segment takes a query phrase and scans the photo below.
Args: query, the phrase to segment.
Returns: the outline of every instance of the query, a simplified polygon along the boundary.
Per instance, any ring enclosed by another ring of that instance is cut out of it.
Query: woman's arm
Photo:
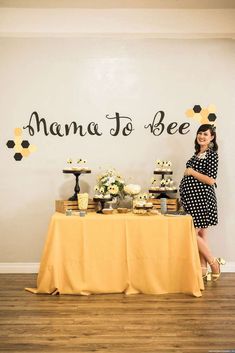
[[[187,168],[185,171],[184,175],[188,176],[192,176],[201,182],[210,185],[214,185],[216,182],[216,180],[211,177],[208,176],[204,174],[200,173],[196,171],[192,168]]]

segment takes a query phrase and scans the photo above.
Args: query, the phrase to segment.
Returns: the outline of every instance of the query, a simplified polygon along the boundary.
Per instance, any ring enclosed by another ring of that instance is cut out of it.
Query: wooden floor
[[[86,352],[140,353],[151,352],[175,352],[179,353],[204,352],[235,352],[235,274],[223,274],[218,282],[208,284],[202,298],[197,298],[183,294],[165,295],[138,295],[126,296],[122,294],[82,296],[59,296],[37,295],[24,291],[24,287],[35,287],[37,276],[28,274],[0,274],[0,352],[30,352],[34,353],[41,352],[75,353]]]

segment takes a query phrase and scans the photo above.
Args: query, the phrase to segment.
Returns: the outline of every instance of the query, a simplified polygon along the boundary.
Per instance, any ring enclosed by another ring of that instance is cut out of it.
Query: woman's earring
[[[211,141],[209,144],[209,148],[212,149],[214,147],[214,143]]]

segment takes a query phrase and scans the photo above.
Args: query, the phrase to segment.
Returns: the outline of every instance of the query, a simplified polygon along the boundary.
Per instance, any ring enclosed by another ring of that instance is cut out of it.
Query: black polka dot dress
[[[198,180],[192,176],[184,176],[181,181],[179,189],[181,202],[185,212],[191,215],[193,219],[195,228],[206,228],[210,226],[218,224],[217,203],[216,196],[214,186],[203,183]],[[218,154],[212,150],[209,149],[202,154],[198,156],[195,154],[186,164],[186,168],[192,168],[196,171],[203,174],[216,179],[217,175],[218,163]]]

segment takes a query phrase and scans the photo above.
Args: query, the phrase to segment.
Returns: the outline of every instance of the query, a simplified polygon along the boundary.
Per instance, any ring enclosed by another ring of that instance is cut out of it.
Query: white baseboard
[[[221,267],[221,271],[224,272],[235,272],[235,262],[226,262],[226,263],[225,265]]]
[[[38,273],[39,269],[39,263],[0,263],[0,273]]]
[[[0,263],[0,273],[25,273],[38,273],[40,264],[38,263]],[[235,262],[227,262],[226,265],[222,266],[221,268],[222,272],[235,272]]]

